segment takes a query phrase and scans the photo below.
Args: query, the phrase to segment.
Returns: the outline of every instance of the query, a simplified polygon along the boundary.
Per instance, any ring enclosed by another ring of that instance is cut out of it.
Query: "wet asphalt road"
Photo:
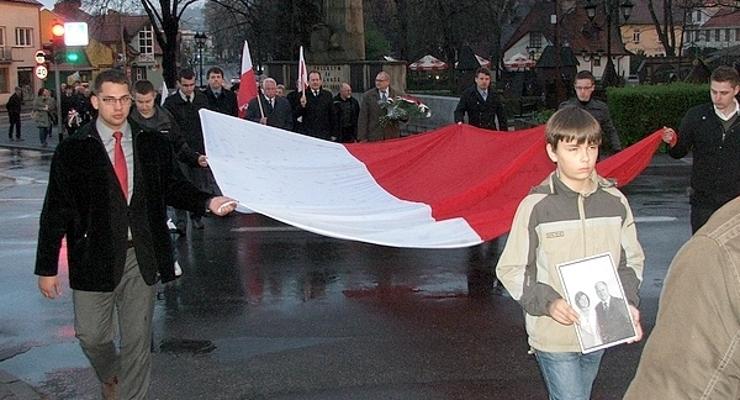
[[[395,249],[325,238],[286,226],[257,215],[236,215],[221,219],[207,218],[205,231],[191,231],[176,243],[185,276],[159,290],[154,319],[155,347],[151,393],[152,399],[408,399],[539,399],[547,398],[534,359],[528,355],[521,308],[492,286],[491,274],[501,242],[468,249],[446,250]],[[43,300],[37,291],[33,268],[38,219],[48,175],[49,157],[38,152],[0,149],[0,215],[3,221],[0,240],[0,369],[27,381],[50,399],[98,399],[98,385],[74,337],[70,290],[56,301]],[[687,187],[690,164],[659,155],[641,177],[625,189],[638,221],[638,232],[647,257],[641,307],[645,327],[652,328],[661,284],[671,258],[689,236]],[[636,367],[642,345],[624,345],[608,351],[594,389],[594,399],[620,399]]]

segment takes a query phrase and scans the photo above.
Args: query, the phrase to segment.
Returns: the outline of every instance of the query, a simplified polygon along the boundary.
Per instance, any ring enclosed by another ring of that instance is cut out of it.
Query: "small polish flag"
[[[164,106],[165,101],[166,99],[169,95],[169,90],[167,86],[165,81],[163,80],[162,84],[161,93],[160,106]]]
[[[258,95],[257,85],[255,80],[255,76],[247,42],[245,39],[243,50],[240,83],[237,97],[238,99],[239,115],[242,119],[246,113],[247,107],[250,101]]]
[[[298,79],[300,82],[299,87],[296,89],[300,92],[304,92],[306,87],[308,86],[308,73],[304,56],[303,46],[300,46],[299,55],[298,75]]]
[[[508,231],[519,203],[533,186],[540,184],[556,167],[546,155],[544,126],[511,132],[494,132],[465,125],[452,124],[430,132],[382,142],[341,144],[318,139],[202,109],[200,113],[205,145],[214,176],[223,193],[239,201],[238,211],[243,212],[245,207],[293,226],[327,236],[395,247],[420,248],[451,248],[471,246],[497,237]],[[660,130],[597,164],[599,175],[614,179],[622,187],[645,170],[662,140]]]

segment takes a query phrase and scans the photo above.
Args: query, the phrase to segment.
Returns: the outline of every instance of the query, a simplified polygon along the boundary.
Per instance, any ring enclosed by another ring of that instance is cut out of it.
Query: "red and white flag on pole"
[[[200,113],[209,164],[223,193],[239,201],[239,212],[247,208],[302,229],[333,237],[397,247],[448,248],[471,246],[497,237],[508,231],[518,205],[532,187],[542,182],[555,168],[545,153],[544,126],[512,132],[493,132],[466,125],[452,124],[427,133],[384,142],[340,144],[286,131],[202,109]],[[596,165],[599,174],[616,180],[620,186],[627,184],[646,168],[661,141],[660,130]]]
[[[255,75],[248,46],[248,42],[245,40],[243,49],[240,82],[238,95],[237,95],[239,110],[239,116],[243,118],[246,113],[246,111],[249,101],[256,97],[258,93],[257,85],[255,79]]]
[[[299,54],[298,77],[299,84],[298,85],[297,90],[303,93],[308,85],[308,73],[304,56],[303,46],[300,46]]]

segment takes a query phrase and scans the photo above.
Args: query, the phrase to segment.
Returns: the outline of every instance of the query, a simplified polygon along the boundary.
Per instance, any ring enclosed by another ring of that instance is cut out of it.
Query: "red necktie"
[[[113,135],[116,141],[114,151],[114,169],[121,188],[123,192],[125,199],[128,195],[128,174],[126,161],[124,152],[122,146],[121,142],[122,136],[122,132],[116,131]]]

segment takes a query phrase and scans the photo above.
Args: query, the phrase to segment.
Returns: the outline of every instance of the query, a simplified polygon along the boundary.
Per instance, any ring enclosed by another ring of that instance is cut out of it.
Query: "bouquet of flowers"
[[[380,117],[379,122],[381,127],[385,127],[398,124],[400,122],[406,122],[411,118],[419,117],[424,118],[429,118],[432,114],[430,108],[424,104],[419,99],[406,95],[404,96],[397,96],[392,99],[390,98],[386,101],[380,100],[379,104],[386,114]]]

